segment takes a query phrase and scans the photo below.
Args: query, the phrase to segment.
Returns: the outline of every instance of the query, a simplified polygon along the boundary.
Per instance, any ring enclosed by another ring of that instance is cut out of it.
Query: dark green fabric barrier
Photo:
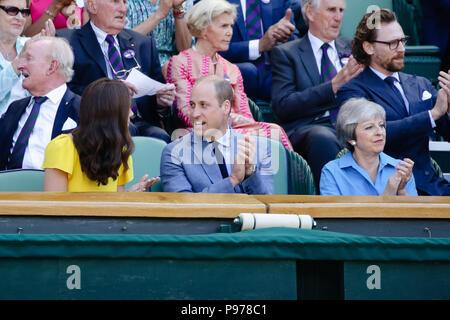
[[[450,261],[450,238],[405,238],[371,237],[314,230],[303,230],[287,228],[270,228],[236,233],[220,233],[201,235],[79,235],[72,234],[68,235],[29,235],[25,234],[15,235],[0,234],[0,258],[37,258],[41,257],[52,258],[136,258],[151,259],[155,258],[184,259],[279,259],[359,261],[363,260],[392,261]]]

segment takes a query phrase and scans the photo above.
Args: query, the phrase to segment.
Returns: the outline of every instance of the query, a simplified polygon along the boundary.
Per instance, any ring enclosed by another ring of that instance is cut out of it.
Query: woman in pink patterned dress
[[[176,99],[175,104],[178,111],[178,116],[187,132],[193,129],[189,119],[190,109],[189,101],[192,88],[196,80],[201,77],[212,74],[221,76],[230,81],[234,91],[234,99],[230,119],[230,127],[242,134],[257,135],[279,140],[287,149],[292,150],[291,144],[283,129],[276,124],[263,122],[256,122],[251,113],[243,85],[243,79],[238,67],[221,57],[217,52],[227,50],[232,36],[232,29],[236,15],[236,7],[225,0],[210,0],[208,1],[201,1],[191,8],[186,15],[187,23],[190,32],[197,40],[195,46],[171,58],[165,70],[167,82],[176,84]]]

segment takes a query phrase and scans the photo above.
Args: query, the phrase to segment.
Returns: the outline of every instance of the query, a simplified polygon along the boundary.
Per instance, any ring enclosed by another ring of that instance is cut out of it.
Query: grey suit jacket
[[[236,193],[259,194],[274,194],[274,189],[273,172],[270,166],[270,148],[262,139],[258,140],[257,168],[255,173],[246,179],[239,185],[234,188],[231,183],[229,177],[223,179],[216,160],[212,153],[212,146],[201,138],[191,133],[167,145],[163,150],[160,169],[162,186],[164,192],[193,192],[216,193]],[[237,139],[243,139],[245,138],[231,129],[233,159],[236,152],[237,144]]]
[[[297,126],[312,123],[316,117],[326,111],[337,107],[335,96],[332,90],[331,82],[321,83],[320,79],[320,75],[308,35],[303,38],[288,42],[273,48],[271,56],[272,80],[272,106],[274,111],[281,121],[286,132],[289,136],[294,131]],[[336,48],[341,59],[350,56],[351,52],[351,39],[345,38],[338,38],[336,41]]]

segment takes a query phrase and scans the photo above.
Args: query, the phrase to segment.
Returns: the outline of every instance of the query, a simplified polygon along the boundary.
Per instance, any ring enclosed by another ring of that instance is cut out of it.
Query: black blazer
[[[73,50],[75,57],[74,67],[73,68],[75,72],[71,82],[67,83],[72,90],[81,96],[87,85],[96,80],[103,77],[108,77],[108,74],[104,56],[90,23],[86,23],[81,29],[57,29],[57,36],[66,38],[69,42]],[[124,29],[117,35],[120,48],[124,68],[128,70],[136,66],[135,60],[124,57],[123,53],[128,50],[133,50],[135,53],[135,58],[141,66],[140,71],[155,80],[166,84],[166,82],[161,70],[160,63],[157,50],[153,40],[150,36],[145,36],[128,29]],[[136,100],[140,113],[145,120],[153,124],[158,124],[159,117],[156,111],[157,106],[156,101],[156,96],[145,96]]]
[[[12,145],[13,137],[18,125],[20,119],[30,102],[31,97],[27,97],[13,102],[9,106],[7,110],[0,119],[0,170],[6,170],[7,163]],[[51,139],[65,132],[62,129],[65,122],[69,117],[78,124],[79,114],[80,96],[74,93],[68,88],[63,97],[58,108],[54,121]]]

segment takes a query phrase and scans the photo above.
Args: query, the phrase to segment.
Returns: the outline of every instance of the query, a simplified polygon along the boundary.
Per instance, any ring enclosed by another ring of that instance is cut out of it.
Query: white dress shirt
[[[113,74],[111,65],[108,56],[108,50],[109,44],[106,40],[107,33],[95,26],[95,24],[91,21],[90,20],[91,26],[95,34],[103,54],[107,68],[108,78],[113,79]],[[120,47],[118,42],[117,35],[113,35],[115,47],[119,54],[119,56],[121,56]]]
[[[67,89],[67,85],[64,84],[44,95],[49,98],[41,105],[39,113],[33,130],[30,136],[28,144],[26,148],[22,165],[22,168],[27,169],[42,169],[42,165],[44,160],[46,146],[51,140],[54,122],[59,105]],[[15,134],[14,132],[12,147],[10,151],[11,153],[20,133],[31,112],[34,103],[34,99],[30,99],[30,102],[20,119]]]

